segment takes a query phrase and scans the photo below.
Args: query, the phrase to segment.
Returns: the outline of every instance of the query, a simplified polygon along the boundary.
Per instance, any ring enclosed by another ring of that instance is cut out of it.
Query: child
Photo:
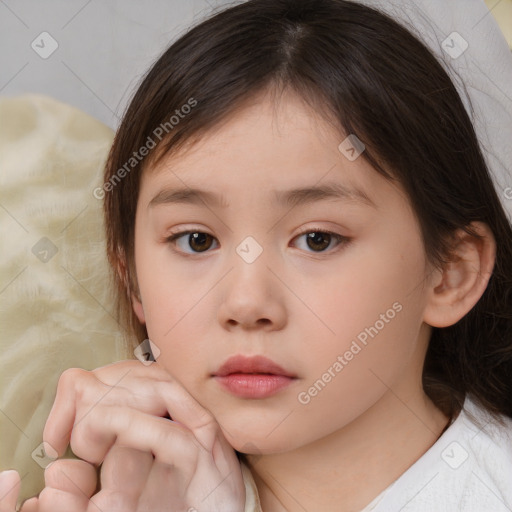
[[[120,125],[106,166],[104,189],[108,253],[119,295],[120,312],[139,343],[149,337],[155,363],[122,362],[90,372],[70,370],[60,380],[55,403],[43,437],[60,455],[68,441],[81,461],[66,462],[67,480],[49,471],[45,491],[22,507],[26,510],[85,510],[96,489],[94,468],[103,461],[100,492],[92,500],[101,510],[350,511],[512,510],[512,228],[493,184],[473,126],[452,81],[430,51],[397,22],[377,10],[342,0],[252,0],[221,12],[184,34],[155,62],[136,93]]]

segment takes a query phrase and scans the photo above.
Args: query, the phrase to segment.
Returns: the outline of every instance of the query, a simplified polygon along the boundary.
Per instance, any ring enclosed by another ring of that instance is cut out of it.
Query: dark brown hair
[[[275,102],[285,90],[291,90],[344,134],[355,134],[366,146],[363,156],[383,177],[400,182],[408,195],[419,223],[428,261],[441,268],[449,261],[451,236],[459,229],[478,238],[469,223],[481,220],[491,228],[497,244],[496,263],[483,297],[462,320],[447,328],[433,328],[423,372],[424,391],[445,414],[452,417],[461,409],[466,393],[493,414],[504,413],[512,418],[512,229],[493,184],[470,118],[452,81],[430,50],[406,29],[385,14],[366,6],[342,0],[251,0],[214,14],[179,37],[148,70],[126,111],[116,135],[105,170],[105,184],[110,183],[104,202],[108,256],[113,272],[121,322],[129,328],[136,344],[148,336],[144,326],[139,324],[130,307],[130,291],[138,293],[134,265],[134,225],[141,173],[163,157],[194,141],[262,91],[273,91]],[[151,139],[156,145],[148,157],[137,163],[129,159]],[[181,114],[177,123],[168,121],[178,108]],[[155,137],[158,127],[166,126],[164,137]],[[193,109],[180,109],[192,101],[197,102]]]

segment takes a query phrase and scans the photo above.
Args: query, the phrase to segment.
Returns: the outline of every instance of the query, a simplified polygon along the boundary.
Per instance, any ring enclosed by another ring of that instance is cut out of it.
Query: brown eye
[[[191,247],[198,252],[202,252],[209,249],[211,247],[213,238],[209,234],[198,232],[189,234],[189,238],[188,240],[190,247]]]
[[[308,247],[315,251],[317,250],[322,251],[329,246],[331,239],[331,235],[327,233],[317,232],[307,233],[307,243]]]
[[[327,252],[326,249],[332,244],[333,238],[336,242],[335,246],[342,245],[347,245],[351,239],[332,232],[313,228],[308,230],[296,236],[300,239],[306,235],[306,245],[307,249],[303,249],[308,252],[312,252],[316,253]]]
[[[187,231],[183,232],[177,233],[167,238],[167,241],[175,245],[179,245],[178,243],[182,237],[185,241],[180,248],[180,251],[191,254],[187,251],[187,247],[183,247],[183,245],[187,246],[192,249],[192,253],[200,253],[208,251],[212,244],[212,242],[215,238],[207,233],[196,231]],[[185,235],[189,235],[185,240]]]

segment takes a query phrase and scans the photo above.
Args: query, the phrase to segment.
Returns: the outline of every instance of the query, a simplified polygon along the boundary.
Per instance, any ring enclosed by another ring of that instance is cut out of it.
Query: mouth
[[[226,391],[238,397],[245,398],[259,399],[269,397],[277,393],[292,383],[298,376],[286,370],[269,359],[262,356],[255,356],[249,357],[239,356],[235,356],[228,359],[212,376]]]
[[[296,375],[286,370],[271,360],[263,356],[255,356],[247,357],[239,355],[230,357],[212,376],[223,377],[233,374],[262,375],[271,375],[282,376],[290,378],[296,378]]]

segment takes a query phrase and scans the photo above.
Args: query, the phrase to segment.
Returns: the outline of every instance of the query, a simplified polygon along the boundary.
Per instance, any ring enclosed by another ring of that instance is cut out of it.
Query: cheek
[[[136,263],[137,275],[145,316],[148,335],[152,342],[158,347],[160,354],[157,360],[164,368],[187,387],[192,387],[192,383],[206,374],[203,347],[211,346],[211,328],[215,309],[211,307],[212,276],[202,275],[201,270],[197,269],[198,265],[188,263],[188,271],[184,271],[184,265],[179,265],[176,257],[171,257],[169,247],[164,244],[155,244],[146,233],[141,233],[140,238],[136,239]]]
[[[375,253],[358,254],[358,260],[349,265],[350,271],[341,271],[330,280],[328,287],[324,287],[323,294],[324,299],[312,303],[324,325],[317,322],[314,329],[312,321],[308,336],[303,337],[300,346],[301,359],[308,362],[306,378],[301,389],[307,393],[305,400],[311,399],[311,405],[304,405],[305,409],[314,408],[318,414],[332,410],[332,417],[335,422],[343,424],[352,420],[373,404],[387,389],[389,385],[405,372],[416,356],[425,298],[420,285],[423,278],[423,255],[419,250],[415,258],[411,258],[414,249],[400,253],[400,247],[394,249],[390,246],[389,251],[382,250],[380,259],[375,259]],[[340,404],[340,408],[333,408],[333,404]]]
[[[390,308],[377,308],[378,316],[367,308],[368,320],[363,322],[347,321],[353,334],[343,330],[343,325],[339,323],[339,329],[332,342],[325,345],[318,351],[316,347],[321,347],[321,339],[312,351],[311,345],[302,347],[300,359],[309,363],[301,384],[293,393],[294,413],[284,427],[285,439],[277,428],[271,437],[261,441],[277,447],[284,442],[303,444],[313,441],[349,424],[363,414],[395,386],[413,368],[417,368],[415,353],[416,343],[420,322],[411,319],[418,316],[414,305],[396,301]],[[323,336],[324,341],[329,340],[329,336]],[[413,388],[413,381],[407,389]]]
[[[186,314],[186,310],[192,307],[192,294],[186,280],[180,277],[170,263],[170,259],[165,245],[155,245],[154,241],[147,239],[142,235],[140,240],[136,240],[136,266],[137,278],[146,320],[146,326],[151,339],[156,343],[163,342],[172,328]]]
[[[339,340],[342,344],[364,332],[368,328],[376,324],[379,332],[392,332],[391,326],[398,323],[404,323],[411,314],[413,318],[423,304],[421,284],[424,277],[423,266],[424,258],[422,252],[415,246],[389,242],[359,248],[342,259],[342,263],[325,276],[311,289],[312,280],[305,284],[303,289],[296,288],[297,295],[305,297],[310,310],[317,316],[316,320],[310,315],[310,325],[317,331],[318,336],[326,339]],[[418,324],[414,317],[407,328]],[[400,313],[398,309],[407,310]]]
[[[191,382],[204,374],[204,353],[200,346],[208,343],[208,332],[207,325],[211,320],[205,320],[203,324],[197,322],[197,318],[207,318],[208,312],[203,310],[205,303],[201,302],[201,297],[207,292],[207,288],[200,294],[197,289],[193,289],[182,280],[171,280],[162,278],[153,266],[154,271],[146,275],[144,281],[141,275],[141,293],[143,300],[148,336],[160,351],[158,362],[187,388]]]

